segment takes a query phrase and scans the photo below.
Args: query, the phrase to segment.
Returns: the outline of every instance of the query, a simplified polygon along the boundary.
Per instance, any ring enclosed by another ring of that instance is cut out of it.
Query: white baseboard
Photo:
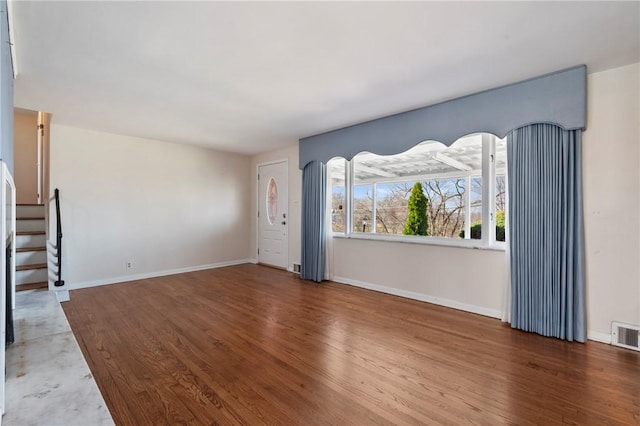
[[[587,339],[603,343],[610,344],[612,343],[612,337],[610,333],[604,333],[591,330],[588,330],[587,335]]]
[[[66,286],[67,290],[79,289],[118,283],[146,279],[177,274],[204,270],[249,263],[253,263],[251,258],[231,261],[221,262],[210,264],[181,268],[172,269],[147,273],[141,274],[121,276],[93,281],[88,281],[76,283],[71,283]]]
[[[456,301],[420,293],[413,292],[405,290],[362,282],[342,277],[334,276],[332,281],[336,282],[381,292],[407,298],[421,301],[456,309],[481,315],[494,318],[501,319],[502,315],[500,311],[473,305],[466,304]]]

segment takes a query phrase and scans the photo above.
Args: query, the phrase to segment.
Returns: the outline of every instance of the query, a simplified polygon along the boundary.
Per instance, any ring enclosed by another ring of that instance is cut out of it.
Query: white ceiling
[[[426,2],[422,3],[304,2],[293,3],[104,1],[46,2],[15,1],[12,8],[19,75],[15,83],[15,105],[22,108],[52,112],[55,123],[122,134],[211,147],[220,150],[251,154],[294,144],[300,138],[585,63],[591,73],[640,61],[640,2],[549,2]]]

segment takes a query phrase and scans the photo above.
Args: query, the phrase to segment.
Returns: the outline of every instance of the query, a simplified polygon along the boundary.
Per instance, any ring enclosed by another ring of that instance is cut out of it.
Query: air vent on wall
[[[612,322],[612,343],[613,345],[635,350],[640,351],[640,325],[634,325],[617,322]]]

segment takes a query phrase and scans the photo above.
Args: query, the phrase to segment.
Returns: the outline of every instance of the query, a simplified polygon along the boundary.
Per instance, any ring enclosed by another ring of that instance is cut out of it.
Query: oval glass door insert
[[[278,191],[276,182],[273,177],[268,181],[266,203],[267,218],[270,225],[274,224],[276,220],[278,208]]]

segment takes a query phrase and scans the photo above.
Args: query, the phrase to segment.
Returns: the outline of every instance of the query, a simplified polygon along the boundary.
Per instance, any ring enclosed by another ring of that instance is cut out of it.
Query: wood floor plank
[[[303,281],[288,272],[256,265],[241,265],[74,291],[69,302],[62,303],[69,322],[117,425],[178,424],[317,425],[458,424],[498,425],[575,424],[601,425],[640,424],[640,353],[592,342],[580,345],[513,330],[501,321],[433,305],[330,282],[319,284]]]

